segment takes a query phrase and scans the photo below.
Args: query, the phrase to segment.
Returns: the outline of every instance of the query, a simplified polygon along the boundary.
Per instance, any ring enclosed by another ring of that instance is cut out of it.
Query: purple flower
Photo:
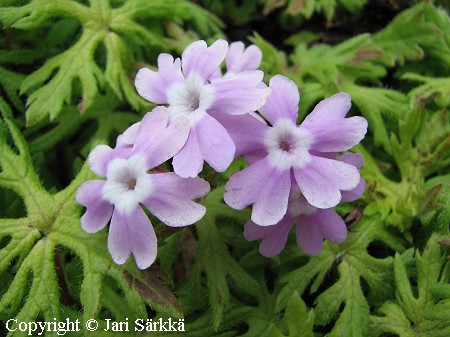
[[[295,125],[298,115],[299,93],[295,83],[285,77],[278,75],[272,78],[270,82],[271,94],[266,103],[259,111],[271,125],[267,125],[251,115],[236,117],[221,118],[221,122],[227,129],[237,145],[236,155],[244,155],[250,164],[247,168],[234,174],[226,185],[225,202],[235,209],[242,209],[253,204],[252,219],[257,225],[268,226],[278,223],[287,213],[289,196],[292,184],[297,184],[308,203],[317,208],[325,209],[333,207],[341,201],[341,191],[349,191],[355,189],[361,180],[357,167],[335,159],[335,153],[348,150],[361,141],[367,130],[367,121],[361,117],[345,118],[351,104],[350,96],[345,93],[340,93],[321,101],[299,126]],[[292,174],[295,179],[291,181]]]
[[[347,229],[345,223],[335,211],[331,209],[320,209],[310,205],[303,196],[299,188],[294,182],[291,186],[287,213],[276,225],[270,226],[259,226],[250,220],[245,224],[244,237],[248,240],[253,240],[262,239],[259,249],[262,256],[271,257],[278,255],[286,244],[291,227],[296,223],[296,233],[297,243],[300,248],[308,254],[313,255],[319,254],[322,249],[322,243],[324,239],[334,243],[341,243],[346,239],[347,233]],[[342,192],[342,201],[353,201],[359,198],[365,190],[365,182],[362,178],[355,189]],[[338,159],[358,168],[362,166],[363,159],[360,154],[346,153]]]
[[[207,194],[211,188],[207,182],[199,178],[184,179],[171,172],[150,174],[149,171],[172,157],[183,145],[188,135],[189,125],[186,119],[180,118],[169,125],[169,113],[166,107],[157,107],[152,112],[147,114],[141,122],[132,126],[118,138],[117,146],[113,149],[105,145],[99,145],[89,154],[88,163],[92,171],[106,180],[89,180],[79,187],[76,194],[76,201],[87,208],[81,219],[82,228],[89,233],[94,233],[105,227],[110,220],[108,243],[108,249],[114,261],[118,264],[124,264],[132,252],[140,269],[148,268],[154,261],[157,253],[157,239],[151,223],[140,205],[144,205],[150,212],[167,225],[175,227],[190,225],[202,218],[205,213],[205,207],[192,201]]]
[[[223,40],[218,40],[209,47],[202,41],[197,41],[189,45],[183,53],[181,61],[167,54],[161,54],[158,58],[158,72],[146,68],[140,69],[136,77],[135,83],[138,93],[147,100],[157,104],[167,104],[172,122],[181,115],[189,120],[190,128],[189,137],[181,150],[174,156],[173,163],[174,171],[182,177],[194,177],[202,170],[204,161],[210,164],[216,171],[221,172],[225,171],[234,159],[235,145],[227,131],[211,114],[218,115],[241,115],[255,111],[263,105],[270,92],[270,88],[257,88],[262,82],[263,75],[262,71],[245,71],[234,75],[212,80],[213,75],[220,69],[220,65],[227,55],[228,43]]]

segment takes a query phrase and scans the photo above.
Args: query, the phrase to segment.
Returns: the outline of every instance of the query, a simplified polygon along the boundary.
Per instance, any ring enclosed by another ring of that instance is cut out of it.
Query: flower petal
[[[293,217],[286,216],[277,224],[273,226],[269,226],[268,228],[274,228],[270,235],[266,236],[262,241],[260,245],[259,250],[261,254],[266,257],[272,257],[280,254],[284,248],[287,242],[289,233],[294,221]]]
[[[226,58],[227,74],[240,72],[250,70],[256,70],[260,66],[262,58],[262,53],[260,49],[255,45],[251,45],[246,48],[243,42],[239,41],[230,44],[228,52]]]
[[[146,114],[141,122],[133,153],[144,152],[147,157],[147,164],[149,169],[156,167],[174,156],[183,147],[187,140],[189,133],[189,123],[187,119],[183,117],[176,118],[173,122],[168,125],[169,121],[169,112],[167,108],[159,106],[153,109],[152,112]]]
[[[331,242],[336,243],[340,243],[344,242],[347,236],[347,229],[345,223],[339,215],[332,209],[319,209],[312,215],[315,219],[317,223],[324,238]]]
[[[226,192],[224,195],[224,201],[231,207],[235,209],[241,210],[255,202],[263,189],[265,188],[264,184],[272,173],[273,169],[269,165],[266,158],[263,158],[252,165],[239,172],[233,174],[225,186]]]
[[[305,118],[300,127],[306,129],[312,133],[314,137],[314,142],[311,147],[314,151],[333,152],[345,151],[351,148],[362,140],[366,134],[368,125],[366,119],[358,116],[349,118],[344,118],[350,108],[351,104],[350,96],[346,93],[339,93],[320,102],[309,115]]]
[[[146,269],[155,261],[157,253],[157,239],[152,224],[142,209],[138,207],[130,216],[125,216],[116,210],[114,211],[111,223],[108,239],[108,249],[114,261],[118,264],[122,264],[126,262],[132,252],[134,256],[139,269]]]
[[[110,161],[112,160],[113,150],[112,148],[106,145],[101,144],[96,146],[90,153],[88,157],[88,164],[91,170],[97,175],[102,177],[106,177],[107,167]]]
[[[244,230],[244,236],[247,240],[251,240],[262,239],[259,250],[262,255],[266,257],[272,257],[278,255],[282,251],[286,244],[290,230],[294,221],[294,219],[287,214],[280,222],[275,225],[271,226],[260,226],[256,225],[253,221],[249,220],[245,225]]]
[[[113,210],[113,205],[103,199],[101,195],[101,191],[105,183],[105,180],[91,180],[82,184],[78,189],[76,193],[76,201],[87,208],[85,213],[81,218],[81,227],[88,233],[93,233],[97,232],[106,226],[111,217]]]
[[[364,192],[366,188],[366,182],[364,179],[360,179],[360,181],[357,187],[351,190],[347,191],[341,191],[342,198],[341,202],[351,202],[356,200],[360,198]]]
[[[265,152],[264,140],[265,134],[269,127],[265,124],[250,114],[239,116],[232,116],[228,115],[214,114],[213,116],[223,125],[236,145],[236,150],[235,157],[238,157],[242,155],[252,154],[255,152]]]
[[[257,224],[263,226],[275,225],[277,223],[286,215],[291,185],[290,173],[289,170],[275,170],[272,171],[269,179],[260,181],[260,183],[264,183],[265,186],[258,197],[253,206],[251,219]]]
[[[181,178],[174,173],[151,174],[153,184],[154,192],[150,198],[143,202],[146,206],[156,217],[169,226],[178,227],[190,225],[198,221],[204,216],[206,209],[203,205],[193,202],[192,199],[200,198],[206,195],[210,190],[209,184],[204,180],[200,178]]]
[[[256,224],[250,219],[245,223],[244,228],[244,238],[249,241],[253,241],[255,240],[262,239],[267,236],[271,233],[273,228],[277,226],[276,225],[272,226],[260,226]]]
[[[196,129],[192,128],[189,134],[187,141],[180,151],[173,157],[172,165],[176,174],[183,178],[195,177],[201,172],[203,168],[203,164],[204,160],[201,151],[197,133]]]
[[[357,153],[345,153],[339,157],[338,160],[339,160],[354,166],[359,169],[363,166],[364,158],[361,154]]]
[[[341,191],[342,197],[342,202],[351,202],[359,199],[364,192],[366,187],[366,180],[360,179],[358,186],[354,189],[347,191]],[[361,166],[362,168],[364,158],[361,154],[353,153],[345,153],[337,159],[354,166],[361,170]]]
[[[215,93],[215,98],[210,109],[224,114],[235,115],[241,115],[258,110],[266,101],[271,91],[271,88],[259,88],[258,85],[262,84],[263,74],[261,71],[245,71],[230,77],[224,77],[215,81],[210,84],[214,89]]]
[[[130,146],[134,145],[135,141],[136,141],[141,122],[138,122],[133,124],[125,130],[122,134],[117,137],[116,145],[117,147],[126,146]]]
[[[323,239],[326,239],[334,243],[342,243],[347,238],[347,229],[344,222],[338,214],[333,209],[319,209],[314,213],[300,216],[299,219],[296,231],[297,235],[297,242],[300,248],[301,248],[307,253],[311,255],[316,255],[321,252]]]
[[[181,71],[181,64],[180,59],[174,60],[170,54],[159,54],[158,61],[158,71],[156,72],[146,68],[139,69],[135,79],[135,86],[140,96],[151,102],[158,104],[167,104],[167,92],[169,87],[173,84],[185,80]]]
[[[299,215],[296,231],[297,245],[305,252],[310,255],[317,255],[321,252],[323,243],[323,236],[317,223],[315,218],[312,213],[311,215]]]
[[[204,159],[208,164],[218,172],[224,172],[230,165],[234,158],[235,150],[235,144],[225,128],[215,119],[209,115],[207,113],[194,127],[197,133],[199,144],[201,148],[201,152]]]
[[[226,192],[224,195],[225,202],[231,207],[235,209],[242,209],[253,203],[252,219],[255,223],[261,226],[268,226],[273,225],[280,221],[286,213],[291,183],[289,170],[279,170],[271,166],[265,157],[257,162],[241,171],[237,172],[233,175],[225,186]]]
[[[264,182],[268,179],[274,169],[269,166],[266,159],[264,158],[242,170],[233,174],[226,184],[224,198],[226,204],[235,209],[243,209],[256,201],[259,195],[264,188]]]
[[[277,75],[271,78],[269,85],[272,91],[266,103],[259,109],[262,115],[273,125],[280,119],[288,119],[295,124],[297,123],[299,100],[300,102],[300,94],[297,85],[291,80],[286,77],[279,75]]]
[[[206,42],[202,40],[191,43],[185,50],[182,55],[182,64],[183,72],[186,78],[192,73],[194,73],[202,77],[205,82],[210,78],[224,60],[228,50],[228,43],[224,40],[219,39],[208,48]]]
[[[304,196],[310,204],[318,208],[330,208],[335,206],[341,201],[341,194],[340,190],[350,190],[356,188],[360,180],[360,176],[357,168],[344,162],[315,156],[311,156],[311,161],[305,167],[299,168],[294,168],[294,176]]]

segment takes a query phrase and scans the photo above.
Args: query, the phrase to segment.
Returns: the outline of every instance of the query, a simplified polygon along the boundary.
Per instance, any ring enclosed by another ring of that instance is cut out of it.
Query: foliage
[[[450,211],[450,126],[448,113],[450,89],[450,20],[446,10],[424,1],[402,11],[380,29],[363,32],[355,30],[329,44],[327,37],[337,32],[317,30],[317,21],[337,22],[350,12],[355,20],[364,20],[366,1],[240,1],[134,0],[44,0],[2,1],[0,19],[5,29],[0,37],[0,215],[0,335],[25,336],[26,332],[9,332],[3,326],[10,317],[22,321],[79,319],[83,322],[96,317],[104,327],[105,319],[185,317],[187,336],[386,336],[450,336],[448,321],[450,299],[448,258]],[[88,151],[101,142],[113,145],[116,136],[135,121],[149,107],[135,92],[132,82],[139,63],[155,65],[158,52],[180,52],[188,43],[200,37],[210,40],[228,33],[260,20],[270,26],[272,19],[284,40],[270,38],[257,29],[249,39],[262,50],[265,80],[280,72],[296,82],[301,92],[300,114],[302,119],[318,101],[342,90],[351,94],[353,105],[351,114],[364,116],[369,122],[369,132],[363,143],[354,150],[365,156],[362,174],[368,185],[363,199],[337,209],[349,227],[349,238],[341,245],[325,243],[321,255],[310,257],[299,251],[292,232],[283,254],[271,259],[258,255],[258,243],[245,241],[241,232],[250,212],[232,210],[223,203],[223,185],[232,173],[244,165],[239,159],[222,175],[207,168],[201,175],[212,184],[212,191],[202,202],[207,208],[207,215],[193,227],[169,231],[154,221],[159,241],[158,265],[142,272],[130,261],[121,267],[113,263],[106,247],[107,230],[91,236],[79,227],[82,210],[73,197],[78,185],[92,177],[85,162]],[[288,30],[286,22],[295,23]]]
[[[60,113],[64,104],[72,102],[72,87],[75,80],[79,80],[81,87],[81,99],[79,103],[81,112],[92,104],[99,89],[104,88],[106,82],[114,91],[119,98],[125,98],[136,110],[142,104],[128,78],[130,67],[143,48],[155,47],[164,48],[166,43],[161,37],[161,21],[169,17],[176,22],[190,19],[196,22],[200,31],[207,32],[211,29],[217,29],[218,21],[201,9],[188,2],[182,1],[150,1],[134,0],[128,1],[118,8],[112,8],[108,1],[91,1],[89,7],[76,1],[65,1],[62,5],[60,1],[35,0],[23,6],[17,7],[5,7],[0,9],[0,19],[5,26],[28,30],[45,25],[50,18],[61,17],[74,19],[81,25],[82,33],[72,46],[63,52],[47,60],[43,66],[27,77],[21,86],[21,92],[29,94],[27,114],[27,125],[33,125],[49,115],[52,120]],[[103,70],[94,58],[100,44],[104,49]],[[149,18],[148,24],[156,26],[152,31],[145,29],[136,19]],[[66,25],[61,28],[65,30],[70,26]]]

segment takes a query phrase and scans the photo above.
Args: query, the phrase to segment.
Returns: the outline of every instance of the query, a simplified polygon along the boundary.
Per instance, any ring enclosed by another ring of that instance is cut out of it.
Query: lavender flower
[[[341,201],[341,191],[349,191],[355,189],[361,181],[357,167],[335,159],[335,153],[348,150],[362,140],[367,130],[367,121],[361,117],[344,118],[351,106],[350,96],[342,92],[320,102],[300,126],[296,125],[298,113],[299,93],[295,83],[279,74],[271,79],[270,86],[272,93],[264,106],[259,110],[271,125],[266,124],[250,115],[233,118],[224,118],[220,120],[227,128],[237,146],[236,155],[245,155],[250,164],[247,168],[234,174],[226,185],[225,202],[235,209],[242,209],[253,204],[252,219],[256,224],[263,226],[275,225],[286,215],[292,183],[291,174],[309,204],[317,208],[325,209],[333,207]]]
[[[197,41],[188,46],[183,53],[181,61],[167,54],[161,54],[158,58],[158,72],[145,68],[138,71],[135,83],[138,93],[147,100],[157,104],[168,104],[171,122],[182,116],[189,120],[190,128],[189,137],[181,150],[174,156],[173,163],[174,171],[182,177],[194,177],[202,170],[204,161],[210,164],[216,171],[221,172],[225,171],[233,160],[236,146],[227,131],[211,114],[226,115],[242,115],[259,109],[265,102],[270,92],[269,88],[257,88],[262,82],[263,75],[262,71],[245,71],[234,75],[212,80],[226,56],[228,49],[228,43],[223,40],[218,40],[209,47],[202,41]]]
[[[149,174],[149,171],[172,157],[184,144],[188,135],[189,125],[186,119],[180,118],[169,125],[169,111],[164,107],[157,107],[152,112],[147,114],[141,122],[132,126],[118,139],[117,146],[113,149],[105,145],[98,145],[89,156],[88,162],[92,172],[107,179],[87,181],[78,188],[76,195],[77,202],[88,208],[81,219],[82,229],[91,234],[103,229],[111,219],[108,240],[108,248],[114,261],[118,264],[124,264],[132,252],[140,269],[148,268],[154,261],[157,253],[157,239],[151,223],[141,206],[143,205],[160,220],[170,226],[178,227],[192,224],[202,218],[205,213],[205,207],[192,201],[207,194],[210,189],[207,182],[199,178],[184,179],[171,172]]]
[[[334,243],[341,243],[346,239],[347,233],[346,225],[339,215],[333,209],[320,209],[310,205],[305,199],[294,180],[290,192],[287,214],[275,225],[271,226],[259,226],[250,220],[245,224],[244,237],[248,240],[255,240],[262,239],[259,250],[262,255],[268,257],[272,257],[278,255],[286,244],[291,227],[296,223],[296,231],[297,243],[300,248],[308,254],[313,255],[319,254],[322,249],[322,244],[324,239]],[[365,190],[365,181],[361,178],[358,186],[352,190],[342,192],[342,201],[350,202],[359,198]],[[347,153],[337,159],[361,169],[363,158],[360,154]],[[292,175],[291,180],[295,179]]]

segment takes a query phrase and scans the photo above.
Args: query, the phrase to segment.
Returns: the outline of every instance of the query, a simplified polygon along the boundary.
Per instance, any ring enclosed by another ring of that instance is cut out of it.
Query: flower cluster
[[[350,153],[340,154],[360,142],[367,130],[367,121],[361,117],[345,118],[351,104],[349,95],[343,93],[337,94],[319,103],[311,114],[297,127],[299,92],[294,82],[280,75],[271,78],[269,87],[263,83],[263,73],[258,70],[262,57],[261,51],[253,45],[246,48],[242,42],[228,43],[221,39],[209,46],[203,41],[197,41],[188,46],[179,60],[166,53],[159,56],[157,72],[144,67],[137,73],[135,83],[138,93],[150,102],[160,105],[118,137],[115,148],[104,145],[97,146],[89,155],[88,164],[92,171],[103,179],[88,181],[81,185],[76,196],[78,202],[87,208],[81,219],[82,228],[89,233],[95,233],[109,224],[108,248],[114,261],[119,264],[125,263],[132,253],[139,268],[145,269],[154,262],[157,252],[157,239],[151,223],[142,206],[168,226],[178,227],[190,225],[201,219],[205,213],[205,207],[194,201],[206,195],[210,189],[209,183],[198,177],[205,162],[218,172],[224,172],[236,157],[244,156],[249,166],[231,177],[226,185],[225,202],[234,209],[242,209],[253,204],[252,216],[245,226],[244,235],[249,240],[262,239],[260,250],[264,256],[277,255],[285,245],[291,226],[297,222],[297,244],[308,254],[317,254],[321,250],[323,238],[333,242],[342,242],[346,236],[346,227],[342,220],[331,208],[343,201],[353,201],[361,195],[365,187],[358,170],[362,164],[362,156]],[[173,172],[161,172],[158,166],[172,158]],[[225,59],[227,71],[222,75],[221,65]]]

